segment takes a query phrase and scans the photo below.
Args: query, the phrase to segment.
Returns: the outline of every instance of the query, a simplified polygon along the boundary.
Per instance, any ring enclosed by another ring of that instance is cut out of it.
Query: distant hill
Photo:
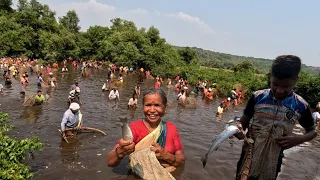
[[[269,59],[259,58],[240,56],[223,53],[216,52],[195,47],[191,47],[196,53],[196,55],[201,65],[209,67],[227,69],[231,69],[236,65],[241,62],[245,60],[247,60],[251,61],[258,72],[263,73],[267,73],[270,69],[272,64],[272,60]],[[319,75],[320,73],[320,67],[314,67],[303,64],[302,69],[304,71],[309,73],[313,75]],[[176,48],[185,48],[183,47],[177,47],[176,45]]]

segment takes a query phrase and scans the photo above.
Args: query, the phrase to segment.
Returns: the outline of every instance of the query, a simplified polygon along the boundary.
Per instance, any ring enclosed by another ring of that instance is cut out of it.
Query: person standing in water
[[[135,87],[135,94],[137,95],[137,99],[140,95],[140,86],[137,84]]]
[[[42,73],[40,73],[38,77],[37,82],[38,87],[42,87],[42,83],[44,83],[45,84],[42,77]]]
[[[79,118],[80,112],[80,106],[78,103],[72,102],[74,103],[71,103],[68,110],[64,112],[63,118],[61,124],[61,128],[62,136],[65,140],[66,138],[66,133],[65,129],[67,128],[80,127],[82,126],[82,119]],[[69,131],[71,133],[67,135],[74,135]]]
[[[320,110],[320,107],[317,106],[315,110],[315,112],[313,112],[312,116],[314,120],[314,123],[317,124],[317,128],[319,132],[320,128],[320,112],[319,114]]]
[[[43,103],[45,100],[45,96],[43,95],[41,90],[38,90],[37,93],[38,94],[34,96],[35,104],[35,105],[39,105],[43,104]]]
[[[76,83],[71,86],[71,90],[76,90],[77,87],[79,87],[78,82],[74,82]],[[80,88],[79,89],[80,91]]]
[[[2,84],[0,84],[0,91],[3,96],[4,94],[4,88]]]
[[[109,100],[112,101],[116,101],[118,98],[118,101],[120,101],[118,89],[117,91],[116,88],[113,87],[109,94]]]
[[[297,83],[299,73],[301,69],[301,61],[299,57],[292,55],[283,55],[277,57],[273,62],[270,77],[270,89],[256,91],[249,100],[243,112],[243,115],[238,123],[239,128],[243,130],[234,135],[240,139],[247,138],[243,146],[241,155],[237,165],[237,172],[236,179],[248,178],[249,179],[276,179],[281,169],[282,160],[284,156],[283,151],[290,148],[311,140],[317,136],[314,123],[309,105],[302,97],[294,93],[293,89]],[[304,135],[297,135],[293,134],[294,123],[298,121],[305,131]],[[248,128],[248,132],[245,135],[244,133]]]
[[[160,83],[159,79],[157,79],[155,84],[154,87],[155,88],[160,88],[161,87],[161,83]]]
[[[128,103],[128,108],[137,108],[138,106],[138,102],[137,95],[135,94],[133,94]]]
[[[175,125],[171,122],[162,120],[162,117],[166,114],[167,104],[167,98],[165,94],[162,89],[157,89],[154,88],[147,90],[143,97],[143,112],[145,116],[144,118],[131,123],[130,128],[132,132],[133,137],[133,141],[127,141],[122,138],[118,141],[114,147],[107,155],[107,165],[110,167],[114,167],[118,166],[123,158],[128,155],[138,150],[138,148],[146,148],[152,146],[150,151],[154,151],[157,158],[160,164],[164,167],[171,167],[169,166],[179,167],[185,163],[185,156],[182,143],[180,138],[179,133]],[[160,131],[166,132],[161,134]],[[144,143],[142,142],[150,142],[148,143]]]
[[[80,99],[80,89],[81,88],[77,87],[75,89],[70,91],[69,93],[68,100],[69,104],[73,103],[74,102],[81,104],[82,104],[82,101]]]
[[[55,77],[54,77],[52,72],[49,72],[48,85],[50,85],[52,87],[57,87],[57,81]]]

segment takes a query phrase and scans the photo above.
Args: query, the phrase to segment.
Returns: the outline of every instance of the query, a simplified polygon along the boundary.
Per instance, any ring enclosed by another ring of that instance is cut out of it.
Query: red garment
[[[227,104],[228,105],[230,105],[230,101],[229,101],[226,99],[225,98],[223,102]]]
[[[174,153],[181,150],[183,150],[183,147],[177,130],[175,125],[173,123],[167,122],[166,123],[167,132],[166,139],[166,143],[164,149],[172,154],[176,154]],[[133,142],[137,144],[140,141],[149,134],[149,132],[147,128],[143,122],[143,120],[137,120],[139,121],[132,122],[130,125],[131,130],[133,135]]]
[[[160,88],[160,82],[158,81],[156,82],[154,87],[156,88]]]

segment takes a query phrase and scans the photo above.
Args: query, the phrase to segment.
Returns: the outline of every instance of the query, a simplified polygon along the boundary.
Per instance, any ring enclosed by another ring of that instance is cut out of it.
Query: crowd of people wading
[[[132,140],[122,137],[108,154],[107,164],[112,167],[117,166],[124,157],[150,146],[162,168],[167,169],[169,173],[184,164],[186,158],[176,125],[168,121],[163,121],[162,117],[166,114],[168,100],[162,88],[173,88],[177,93],[177,103],[185,107],[196,107],[196,98],[200,92],[206,100],[214,100],[218,95],[215,82],[210,82],[200,79],[195,86],[191,86],[185,77],[176,76],[175,78],[169,77],[164,78],[158,75],[154,78],[151,72],[141,67],[118,67],[114,64],[105,65],[102,61],[87,60],[79,61],[66,59],[61,62],[46,63],[26,58],[1,58],[0,67],[3,72],[3,79],[4,85],[0,84],[2,98],[6,98],[6,90],[13,86],[19,86],[21,90],[20,95],[24,100],[22,106],[36,106],[43,105],[50,97],[46,93],[48,88],[60,88],[56,77],[58,73],[69,73],[68,64],[72,63],[73,72],[81,72],[82,77],[89,76],[91,69],[107,68],[106,80],[102,86],[102,90],[108,92],[110,102],[115,104],[122,99],[117,89],[126,81],[126,75],[133,73],[138,73],[137,84],[128,103],[128,108],[138,108],[138,98],[143,98],[143,111],[145,118],[133,122],[129,124]],[[283,55],[276,58],[272,64],[269,89],[259,90],[248,96],[248,100],[242,116],[234,119],[234,124],[239,130],[234,136],[241,140],[245,139],[239,161],[237,165],[236,179],[276,179],[280,171],[283,157],[283,151],[290,148],[311,140],[317,136],[316,129],[317,122],[319,130],[320,110],[320,103],[312,114],[307,102],[293,91],[294,86],[296,85],[301,68],[301,61],[299,57],[291,55]],[[65,112],[61,112],[62,119],[60,132],[63,139],[67,141],[68,138],[74,136],[73,131],[81,129],[83,123],[81,111],[81,88],[77,82],[72,82],[69,94],[65,101],[70,105]],[[244,96],[243,89],[230,89],[230,96],[224,99],[217,108],[217,116],[220,116],[231,107],[242,103]],[[145,92],[140,92],[140,85],[146,79],[155,79],[155,85]],[[38,90],[29,94],[25,90],[31,83],[29,77],[36,74],[37,78],[36,86]],[[292,135],[293,125],[297,121],[305,130],[304,135]],[[158,139],[149,144],[143,143],[152,136]],[[175,84],[171,85],[174,80]]]

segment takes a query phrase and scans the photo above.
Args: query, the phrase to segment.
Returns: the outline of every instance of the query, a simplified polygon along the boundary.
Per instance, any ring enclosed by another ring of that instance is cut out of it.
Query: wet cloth
[[[279,102],[276,101],[270,89],[256,91],[253,96],[249,100],[243,114],[250,119],[250,124],[248,136],[250,136],[254,141],[251,159],[252,161],[249,173],[249,178],[270,179],[275,179],[280,171],[283,155],[283,151],[280,146],[276,143],[275,139],[283,136],[292,134],[294,123],[298,121],[303,128],[310,128],[314,126],[314,124],[308,103],[298,95],[293,92],[288,96]],[[237,178],[239,179],[246,166],[245,161],[248,155],[248,144],[244,143],[240,159],[237,168]]]

